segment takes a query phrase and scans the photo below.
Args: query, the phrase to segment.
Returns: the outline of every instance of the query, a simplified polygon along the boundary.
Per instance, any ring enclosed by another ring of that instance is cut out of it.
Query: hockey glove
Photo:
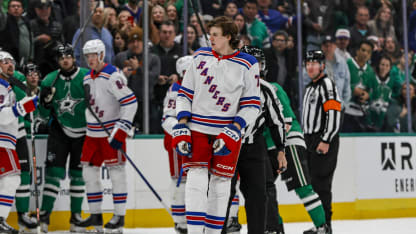
[[[239,129],[233,124],[230,124],[225,127],[224,128],[222,132],[216,137],[216,139],[213,144],[213,155],[216,156],[226,156],[233,152],[237,150],[239,150],[241,139],[241,133]]]
[[[108,141],[111,147],[117,150],[121,148],[127,137],[130,130],[130,127],[125,123],[120,121],[116,123],[112,132],[109,138],[108,137]]]
[[[185,124],[177,123],[172,129],[172,138],[173,136],[172,142],[172,146],[176,151],[179,155],[184,156],[191,158],[192,148],[191,132],[187,125]]]
[[[24,116],[28,113],[32,112],[36,109],[38,100],[38,96],[34,96],[28,97],[26,96],[21,100],[15,103],[15,104],[12,108],[13,112],[16,117],[23,116]]]
[[[43,87],[41,91],[40,97],[40,101],[43,107],[44,106],[45,108],[49,108],[51,107],[51,103],[54,95],[56,91],[56,88],[54,87]]]

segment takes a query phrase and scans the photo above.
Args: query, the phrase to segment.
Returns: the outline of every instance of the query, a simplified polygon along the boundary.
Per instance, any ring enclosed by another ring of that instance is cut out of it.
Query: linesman
[[[307,73],[311,81],[306,87],[303,103],[303,112],[302,117],[305,140],[307,147],[307,153],[308,165],[311,177],[311,181],[313,188],[318,194],[322,201],[325,212],[327,225],[331,228],[332,206],[331,208],[332,195],[331,191],[334,172],[336,167],[339,144],[339,134],[341,115],[341,100],[334,82],[324,73],[325,63],[324,65],[325,57],[322,51],[307,51],[305,64]]]

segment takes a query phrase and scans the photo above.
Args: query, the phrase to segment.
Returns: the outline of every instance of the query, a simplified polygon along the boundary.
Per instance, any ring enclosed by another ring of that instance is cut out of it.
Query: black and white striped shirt
[[[340,128],[341,112],[341,100],[335,85],[335,83],[325,75],[315,82],[311,82],[307,85],[303,101],[303,112],[302,116],[304,133],[309,134],[320,133],[323,142],[328,143],[338,134]]]
[[[258,135],[263,134],[264,125],[269,126],[272,138],[278,150],[283,150],[285,141],[285,134],[284,123],[283,108],[276,94],[276,88],[272,85],[265,81],[261,79],[260,84],[261,88],[260,97],[262,105],[262,110],[256,121],[245,128],[245,133],[243,139],[243,144],[252,144],[254,140]]]

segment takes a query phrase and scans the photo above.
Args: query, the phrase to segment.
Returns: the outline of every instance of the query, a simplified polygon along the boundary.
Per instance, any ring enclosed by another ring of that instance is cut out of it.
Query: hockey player
[[[185,56],[180,58],[176,62],[176,71],[180,76],[180,80],[171,85],[165,97],[162,123],[162,127],[164,130],[165,135],[164,140],[164,145],[165,149],[168,153],[169,157],[170,172],[172,180],[172,201],[171,208],[176,232],[180,234],[187,233],[185,213],[185,192],[186,172],[183,172],[182,165],[182,157],[178,156],[178,155],[172,146],[172,128],[177,124],[176,113],[176,101],[179,88],[184,74],[192,62],[193,58],[192,56]]]
[[[283,107],[283,111],[287,132],[287,140],[285,146],[285,151],[288,165],[286,171],[282,173],[282,180],[285,181],[288,191],[294,190],[303,203],[313,222],[316,227],[304,233],[325,233],[325,215],[320,198],[313,189],[310,180],[309,170],[307,166],[306,151],[306,146],[304,140],[302,129],[290,105],[290,101],[286,93],[281,86],[276,83],[270,83],[275,87],[275,91]],[[278,176],[275,172],[279,163],[275,160],[276,148],[270,136],[270,132],[266,128],[265,134],[270,162],[273,170],[267,179],[268,203],[267,223],[266,228],[269,233],[284,233],[282,221],[276,209],[277,205],[276,199],[277,197],[276,188],[274,183]]]
[[[66,175],[66,164],[69,159],[70,197],[70,208],[71,212],[70,223],[70,231],[84,230],[76,225],[82,220],[80,215],[82,210],[81,208],[84,194],[84,181],[82,175],[82,167],[80,163],[81,154],[86,130],[84,91],[82,83],[84,77],[88,71],[86,68],[80,68],[75,65],[75,59],[73,53],[73,47],[69,44],[60,44],[56,50],[56,60],[59,65],[59,69],[48,74],[41,83],[40,108],[41,113],[45,118],[52,117],[48,134],[46,165],[45,172],[45,184],[43,188],[42,204],[40,217],[41,225],[41,230],[46,233],[50,222],[50,215],[53,209],[55,200],[59,193],[60,189],[60,181],[64,179]]]
[[[16,147],[16,152],[18,156],[21,169],[20,176],[20,184],[16,191],[16,201],[15,205],[18,216],[18,223],[20,231],[34,232],[38,224],[36,220],[31,218],[28,216],[30,197],[30,174],[31,170],[30,165],[30,158],[27,144],[25,122],[26,122],[30,125],[30,116],[20,116],[18,119],[18,129]],[[9,81],[18,102],[27,96],[26,92],[29,91],[16,83],[26,83],[26,76],[16,70],[13,65],[14,60],[10,54],[6,52],[0,52],[5,57],[13,62],[8,64],[7,70],[3,69],[1,73],[6,77],[12,77]],[[29,120],[25,121],[25,118]]]
[[[125,165],[125,157],[119,149],[121,148],[125,151],[126,147],[125,142],[127,136],[133,134],[132,121],[136,112],[137,104],[136,98],[131,90],[126,86],[126,79],[122,73],[117,68],[112,65],[104,63],[105,51],[105,46],[101,40],[95,39],[86,42],[83,48],[83,53],[86,58],[90,71],[84,78],[83,84],[87,93],[86,95],[89,106],[85,113],[87,124],[87,131],[83,147],[81,161],[83,165],[83,176],[86,186],[89,209],[92,215],[78,225],[84,227],[93,226],[98,230],[102,230],[103,223],[101,205],[103,197],[103,190],[100,178],[100,168],[103,163],[107,165],[112,184],[114,211],[112,219],[104,226],[107,232],[121,232],[124,225],[124,218],[126,210],[127,192],[127,179]],[[111,134],[109,137],[106,132],[101,126],[103,124]]]
[[[173,127],[173,146],[184,161],[183,168],[187,169],[187,180],[185,188],[185,202],[188,233],[195,234],[208,233],[220,233],[224,224],[229,196],[231,179],[234,174],[241,143],[241,129],[252,123],[259,112],[260,107],[259,88],[259,73],[256,58],[236,50],[239,42],[237,38],[238,28],[228,17],[217,17],[209,24],[211,47],[203,47],[196,51],[191,65],[185,75],[179,90],[176,104],[178,124]]]
[[[21,101],[16,101],[16,96],[9,82],[9,78],[13,75],[14,71],[15,62],[13,58],[9,53],[0,50],[0,119],[3,121],[0,121],[0,153],[2,160],[0,160],[1,167],[0,174],[0,233],[19,233],[5,222],[12,206],[16,191],[20,183],[20,172],[21,168],[16,151],[16,140],[18,132],[18,118],[23,117],[28,113],[34,111],[37,105],[38,97],[36,96],[24,97]]]
[[[334,83],[324,72],[325,66],[325,57],[322,51],[308,51],[306,55],[305,62],[306,70],[311,81],[306,87],[303,103],[304,108],[302,115],[304,136],[307,149],[306,154],[308,167],[311,177],[311,183],[313,188],[320,197],[325,213],[326,224],[323,226],[323,230],[319,230],[314,229],[304,232],[305,234],[314,233],[332,233],[331,227],[332,207],[332,182],[337,162],[339,143],[339,132],[341,117],[341,101]],[[316,195],[313,201],[316,201]]]

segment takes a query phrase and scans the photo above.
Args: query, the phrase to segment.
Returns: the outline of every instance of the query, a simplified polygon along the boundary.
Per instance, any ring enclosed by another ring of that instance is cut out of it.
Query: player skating
[[[124,225],[124,217],[126,212],[127,190],[127,179],[125,165],[125,157],[118,149],[126,149],[125,141],[128,135],[133,134],[132,121],[137,109],[137,103],[136,98],[133,93],[126,85],[126,78],[117,68],[112,65],[104,63],[105,47],[101,40],[95,39],[86,42],[83,48],[83,52],[90,70],[84,78],[83,84],[85,89],[86,100],[90,106],[85,112],[87,124],[87,131],[83,147],[81,161],[83,165],[83,176],[86,186],[89,208],[91,215],[85,220],[79,223],[79,226],[84,227],[92,226],[98,231],[103,231],[102,224],[103,226],[102,210],[101,206],[103,198],[103,190],[100,178],[100,168],[103,163],[107,166],[112,184],[114,211],[113,217],[108,223],[104,225],[106,232],[115,233],[121,233]],[[111,136],[108,136],[106,132],[101,126],[102,123],[107,130],[111,132]],[[100,122],[97,121],[96,116]]]
[[[207,47],[201,48],[195,52],[193,62],[185,74],[176,103],[178,124],[173,127],[173,145],[184,160],[183,167],[188,170],[185,194],[186,213],[188,233],[192,234],[211,233],[220,233],[224,224],[228,200],[230,193],[230,184],[235,170],[241,143],[241,135],[240,130],[253,122],[259,113],[260,105],[259,71],[256,58],[236,50],[239,42],[237,38],[238,28],[228,17],[218,17],[209,24],[212,48]]]

